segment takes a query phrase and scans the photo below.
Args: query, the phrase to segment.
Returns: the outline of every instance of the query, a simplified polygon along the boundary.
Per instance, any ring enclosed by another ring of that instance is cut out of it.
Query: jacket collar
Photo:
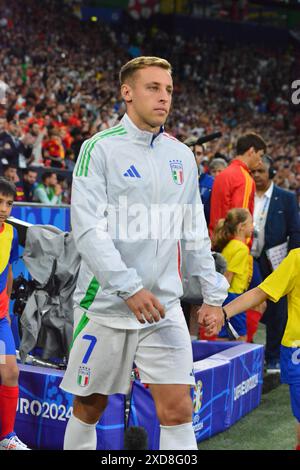
[[[161,126],[159,133],[155,134],[151,132],[142,130],[137,127],[129,117],[127,113],[123,117],[120,122],[123,125],[133,141],[149,146],[153,146],[153,144],[159,141],[164,131],[164,127]]]
[[[250,172],[250,170],[248,166],[241,160],[237,158],[236,158],[231,161],[230,165],[234,165],[243,167],[249,174]]]

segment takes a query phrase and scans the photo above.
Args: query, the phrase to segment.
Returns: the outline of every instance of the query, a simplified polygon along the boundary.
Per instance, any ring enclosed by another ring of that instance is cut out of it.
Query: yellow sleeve
[[[243,274],[246,270],[248,273],[248,269],[249,255],[247,247],[245,245],[245,249],[242,247],[239,249],[233,252],[232,256],[228,259],[227,260],[227,270],[236,274]]]
[[[267,294],[269,299],[274,302],[278,302],[282,297],[290,293],[294,289],[296,282],[297,278],[300,273],[297,261],[297,255],[296,250],[292,250],[289,254],[280,264],[277,269],[270,274],[258,287],[262,290]]]

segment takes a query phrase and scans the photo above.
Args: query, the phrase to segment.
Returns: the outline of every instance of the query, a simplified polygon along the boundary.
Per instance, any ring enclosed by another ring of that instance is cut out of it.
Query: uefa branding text
[[[253,375],[253,376],[242,382],[234,389],[234,401],[238,400],[240,398],[244,395],[248,393],[253,389],[256,388],[259,382],[259,378],[258,374]]]
[[[18,403],[17,411],[22,414],[35,416],[36,417],[41,417],[45,419],[48,419],[60,421],[64,421],[64,422],[70,418],[72,414],[72,407],[67,408],[65,405],[59,405],[56,403],[41,402],[38,400],[31,400],[24,398],[19,398]]]

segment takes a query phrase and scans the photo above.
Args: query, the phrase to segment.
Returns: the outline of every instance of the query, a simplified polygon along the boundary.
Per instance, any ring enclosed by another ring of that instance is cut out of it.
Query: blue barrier
[[[72,412],[72,406],[73,396],[58,388],[63,376],[63,371],[25,365],[20,365],[19,387],[20,391],[15,427],[17,435],[33,449],[62,449],[65,429]],[[107,407],[97,426],[98,450],[110,449],[111,450],[123,449],[125,418],[125,396],[117,394],[111,396]]]
[[[191,390],[194,409],[193,425],[197,440],[199,442],[227,429],[239,419],[259,405],[262,391],[263,356],[263,346],[254,344],[197,341],[193,343],[195,380],[197,385]],[[63,438],[67,421],[71,414],[72,396],[58,388],[64,372],[59,370],[20,365],[20,395],[16,423],[16,430],[19,436],[33,448],[42,449],[61,449],[63,445]],[[148,433],[149,445],[150,450],[158,449],[160,430],[153,399],[148,389],[138,381],[134,381],[132,388],[128,421],[127,426],[144,426]],[[125,425],[125,409],[126,399],[125,395],[114,395],[109,398],[109,404],[97,427],[98,449],[122,450]]]
[[[241,418],[259,405],[262,391],[264,350],[263,346],[246,343],[196,341],[192,343],[193,348],[194,368],[196,385],[192,392],[192,396],[194,408],[193,425],[197,440],[199,442],[225,430]],[[148,432],[149,442],[149,449],[154,450],[159,449],[159,424],[156,414],[154,403],[150,393],[142,384],[136,381],[132,389],[131,403],[128,426],[144,426]]]
[[[36,224],[49,225],[53,225],[62,230],[63,231],[70,231],[70,206],[66,205],[58,206],[46,206],[42,204],[33,204],[15,203],[12,210],[12,216],[23,221],[36,225]]]

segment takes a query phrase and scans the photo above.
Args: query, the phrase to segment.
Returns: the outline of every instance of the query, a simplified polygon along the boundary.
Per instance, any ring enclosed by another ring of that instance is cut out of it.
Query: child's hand
[[[199,308],[198,315],[198,322],[201,326],[205,327],[205,332],[207,336],[212,336],[218,334],[224,324],[224,317],[222,307],[212,306],[205,304],[204,303],[200,309]]]

